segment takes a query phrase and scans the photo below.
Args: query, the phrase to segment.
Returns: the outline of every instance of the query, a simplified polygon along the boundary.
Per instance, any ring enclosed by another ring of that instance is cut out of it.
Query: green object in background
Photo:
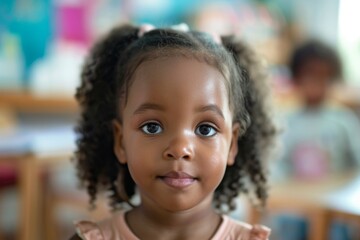
[[[0,90],[17,90],[21,88],[22,84],[21,80],[22,78],[23,64],[23,60],[22,56],[20,43],[19,38],[15,35],[11,34],[7,32],[0,33]]]

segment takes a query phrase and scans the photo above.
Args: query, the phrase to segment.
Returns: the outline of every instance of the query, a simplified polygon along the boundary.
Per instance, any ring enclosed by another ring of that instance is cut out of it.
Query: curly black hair
[[[266,76],[260,62],[249,48],[233,36],[222,37],[222,44],[217,44],[209,34],[193,31],[186,32],[169,29],[157,29],[150,31],[139,37],[139,28],[131,25],[123,25],[114,29],[93,47],[83,67],[81,78],[81,84],[77,90],[76,98],[81,107],[81,116],[76,129],[78,134],[77,147],[74,160],[77,166],[78,177],[90,196],[90,205],[94,207],[97,193],[101,191],[108,191],[111,205],[115,208],[122,207],[124,203],[130,204],[130,199],[135,195],[136,185],[131,176],[126,164],[121,164],[116,157],[113,148],[114,144],[112,123],[114,119],[121,119],[121,113],[117,112],[122,101],[126,101],[126,95],[131,83],[132,74],[141,63],[156,58],[167,56],[180,56],[197,59],[216,67],[226,78],[230,104],[234,117],[233,122],[239,122],[242,127],[242,131],[238,140],[238,154],[233,165],[227,167],[224,177],[214,193],[214,206],[221,211],[225,207],[229,211],[235,209],[235,199],[241,192],[252,193],[262,206],[267,198],[267,177],[265,162],[277,131],[269,113],[268,102],[269,88],[265,80]]]
[[[322,61],[326,63],[331,67],[332,71],[332,81],[340,81],[342,76],[342,66],[340,58],[335,50],[331,47],[325,43],[321,41],[316,39],[311,39],[313,40],[308,40],[302,43],[294,49],[289,61],[289,68],[293,77],[292,79],[296,82],[300,73],[302,69],[305,64],[312,60],[318,60]]]

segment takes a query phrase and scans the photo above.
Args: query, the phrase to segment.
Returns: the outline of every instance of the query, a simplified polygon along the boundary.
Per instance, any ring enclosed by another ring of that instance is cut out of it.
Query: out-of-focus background
[[[240,220],[250,222],[259,221],[273,228],[272,239],[308,239],[312,240],[333,239],[360,239],[360,161],[357,154],[360,148],[358,123],[360,114],[360,46],[360,29],[357,25],[360,21],[360,2],[356,0],[319,0],[315,1],[293,0],[184,0],[180,1],[172,0],[0,0],[0,239],[36,240],[41,239],[68,239],[74,232],[73,221],[83,219],[99,220],[109,215],[105,196],[100,196],[97,209],[90,212],[85,191],[79,190],[74,167],[70,160],[75,147],[75,134],[73,130],[78,116],[78,107],[73,97],[79,82],[80,69],[91,44],[114,26],[126,22],[137,23],[151,23],[158,27],[187,22],[191,28],[222,34],[235,34],[249,43],[267,63],[275,107],[274,116],[282,130],[279,146],[280,152],[269,160],[271,186],[267,211],[260,214],[250,207],[244,199],[239,198],[240,209],[231,215]],[[343,64],[342,82],[331,86],[328,101],[344,110],[349,118],[343,121],[341,111],[333,116],[311,114],[302,116],[300,123],[309,122],[304,128],[294,123],[291,113],[302,111],[298,88],[293,82],[288,63],[294,48],[308,39],[319,39],[338,52]],[[294,139],[302,138],[302,147],[295,154],[301,163],[294,166],[304,173],[301,178],[294,177],[295,171],[282,166],[290,166],[291,158],[287,159],[285,153],[293,150],[296,140],[287,140],[290,135]],[[318,137],[323,142],[329,143],[330,149],[314,150],[312,140]],[[341,164],[330,165],[331,154],[335,154]],[[343,146],[348,155],[339,155],[339,144]],[[355,159],[352,163],[346,163],[351,156]],[[336,135],[326,134],[334,130]],[[301,133],[305,132],[310,133],[310,137]]]

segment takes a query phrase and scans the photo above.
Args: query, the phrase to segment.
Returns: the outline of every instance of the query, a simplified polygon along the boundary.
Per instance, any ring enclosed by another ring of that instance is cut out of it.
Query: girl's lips
[[[176,188],[184,188],[189,186],[194,183],[197,179],[189,174],[184,172],[180,172],[172,171],[158,178],[164,182],[164,183],[171,187]]]

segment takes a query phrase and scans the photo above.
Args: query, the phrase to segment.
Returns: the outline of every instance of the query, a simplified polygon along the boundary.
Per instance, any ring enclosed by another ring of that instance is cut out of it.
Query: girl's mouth
[[[185,188],[191,185],[196,181],[199,180],[187,173],[183,172],[172,171],[162,176],[157,177],[166,184],[171,187],[180,189]]]

